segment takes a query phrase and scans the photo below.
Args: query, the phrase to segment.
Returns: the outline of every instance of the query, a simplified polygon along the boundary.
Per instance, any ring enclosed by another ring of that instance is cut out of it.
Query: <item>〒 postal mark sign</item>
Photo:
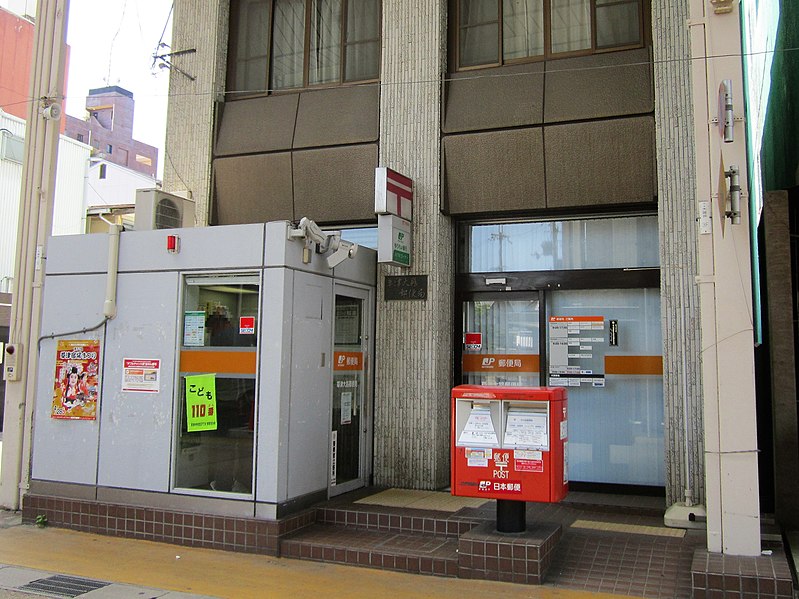
[[[409,221],[412,221],[413,197],[413,180],[391,169],[379,166],[376,170],[375,183],[375,213],[380,214],[392,214]]]

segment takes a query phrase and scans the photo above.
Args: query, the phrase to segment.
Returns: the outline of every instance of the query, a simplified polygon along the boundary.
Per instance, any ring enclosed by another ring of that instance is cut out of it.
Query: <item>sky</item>
[[[163,157],[169,72],[153,66],[153,56],[163,33],[165,43],[169,44],[171,33],[170,0],[70,0],[67,40],[71,50],[67,84],[67,97],[64,108],[67,114],[81,118],[85,118],[85,99],[90,89],[114,85],[125,88],[134,94],[135,108],[133,134],[135,139],[159,148],[159,178],[163,170]],[[0,5],[18,14],[35,15],[36,0],[0,0]]]

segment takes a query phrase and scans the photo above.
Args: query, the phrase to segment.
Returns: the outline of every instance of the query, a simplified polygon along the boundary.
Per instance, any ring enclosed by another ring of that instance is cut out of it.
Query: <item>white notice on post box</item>
[[[458,440],[458,446],[464,446],[479,445],[498,446],[498,440],[493,423],[489,406],[476,405],[472,408],[465,427]]]
[[[539,413],[523,410],[509,410],[507,420],[503,447],[530,448],[548,450],[548,418],[546,414]]]

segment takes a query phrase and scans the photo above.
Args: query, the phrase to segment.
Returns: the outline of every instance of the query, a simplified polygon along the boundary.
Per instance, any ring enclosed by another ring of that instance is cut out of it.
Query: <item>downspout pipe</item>
[[[110,224],[108,231],[109,238],[108,245],[108,255],[107,278],[105,298],[103,306],[103,313],[106,319],[112,319],[116,316],[117,308],[116,296],[118,275],[119,252],[120,236],[122,230],[122,226],[118,224]]]

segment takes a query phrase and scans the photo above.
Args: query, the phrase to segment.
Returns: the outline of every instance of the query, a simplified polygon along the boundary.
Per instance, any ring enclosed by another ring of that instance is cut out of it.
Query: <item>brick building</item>
[[[134,99],[132,93],[118,86],[110,86],[101,88],[90,89],[86,101],[87,119],[83,120],[67,115],[66,128],[66,135],[92,146],[95,151],[95,155],[108,161],[156,178],[158,155],[158,149],[145,143],[133,139]]]

